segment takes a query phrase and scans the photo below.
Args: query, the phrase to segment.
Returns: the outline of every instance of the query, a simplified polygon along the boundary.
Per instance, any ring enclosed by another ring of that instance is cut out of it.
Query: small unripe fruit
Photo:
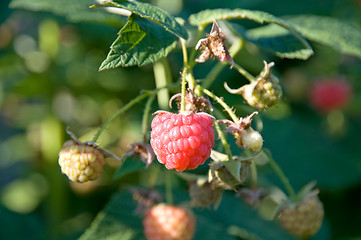
[[[84,182],[98,178],[102,171],[105,160],[104,155],[101,150],[94,145],[87,143],[79,143],[73,140],[70,140],[65,142],[59,154],[59,158],[58,162],[61,167],[62,172],[67,175],[70,180],[77,182]]]
[[[258,151],[262,148],[263,144],[263,140],[262,135],[258,132],[252,129],[253,128],[248,128],[242,136],[242,142],[244,147],[250,149],[254,151]]]

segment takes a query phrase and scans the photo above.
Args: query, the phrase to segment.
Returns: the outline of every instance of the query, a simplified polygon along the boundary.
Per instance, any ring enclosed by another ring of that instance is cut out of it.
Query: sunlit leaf
[[[188,39],[188,33],[185,28],[176,21],[174,17],[170,15],[165,11],[155,6],[146,3],[135,1],[129,1],[119,0],[117,1],[111,2],[106,1],[96,6],[103,6],[120,8],[128,10],[135,14],[136,14],[142,17],[150,20],[162,26],[168,31],[177,36],[181,38]]]
[[[165,56],[167,56],[170,51],[174,49],[176,45],[177,37],[163,29],[163,27],[153,22],[135,15],[132,15],[125,26],[120,30],[118,38],[112,43],[111,49],[106,58],[100,66],[100,70],[108,69],[112,68],[133,66],[135,65],[140,66],[154,62]]]
[[[297,32],[298,31],[304,36],[310,40],[324,44],[337,50],[343,53],[355,56],[361,58],[361,28],[357,26],[350,23],[344,22],[338,19],[329,17],[322,16],[308,15],[300,15],[285,18],[296,28]]]

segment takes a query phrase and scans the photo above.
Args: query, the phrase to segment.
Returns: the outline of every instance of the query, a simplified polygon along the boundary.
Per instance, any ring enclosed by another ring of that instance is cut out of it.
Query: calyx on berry
[[[251,128],[251,123],[253,119],[254,115],[258,114],[258,112],[256,111],[244,118],[240,118],[240,120],[236,123],[232,121],[226,119],[224,120],[219,120],[217,121],[227,125],[227,128],[225,132],[229,132],[233,134],[236,139],[236,144],[241,147],[250,149],[254,151],[258,151],[262,148],[263,144],[263,139],[260,133],[256,131]]]
[[[283,94],[282,89],[280,85],[279,80],[276,76],[271,73],[271,69],[275,64],[272,62],[268,64],[264,61],[264,68],[258,77],[252,82],[237,89],[231,89],[225,81],[224,85],[225,89],[229,92],[233,94],[241,94],[248,104],[253,107],[259,109],[264,109],[273,106],[279,102]]]

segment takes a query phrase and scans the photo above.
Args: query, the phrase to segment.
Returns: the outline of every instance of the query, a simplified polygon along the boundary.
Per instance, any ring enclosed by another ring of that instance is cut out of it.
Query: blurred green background
[[[139,176],[130,174],[117,181],[112,181],[112,175],[118,163],[109,160],[104,173],[99,181],[82,184],[71,183],[61,172],[57,162],[58,152],[67,136],[65,130],[67,126],[82,140],[90,140],[97,129],[104,122],[118,109],[139,94],[140,89],[155,89],[153,67],[149,65],[140,68],[134,67],[102,71],[97,71],[126,18],[115,16],[110,24],[105,24],[100,21],[78,21],[71,11],[71,6],[64,6],[65,12],[55,15],[51,13],[8,8],[9,1],[4,0],[0,4],[0,239],[75,239],[80,236],[118,188],[138,182]],[[235,60],[256,76],[262,67],[262,59],[275,62],[276,74],[280,79],[284,89],[284,97],[280,105],[262,113],[264,145],[269,148],[297,191],[311,180],[316,180],[320,192],[320,198],[324,204],[326,217],[321,236],[314,239],[361,239],[361,62],[359,58],[341,54],[330,48],[311,42],[316,54],[306,61],[281,59],[257,50],[251,45],[245,48]],[[240,8],[261,10],[280,16],[303,14],[311,14],[335,17],[361,28],[361,2],[357,0],[250,1],[154,0],[150,3],[160,6],[174,15],[186,18],[191,14],[209,8]],[[353,87],[352,100],[344,109],[327,114],[320,113],[310,106],[308,91],[312,82],[322,78],[335,78],[344,77]],[[98,142],[120,156],[126,152],[128,144],[141,140],[141,120],[144,103],[140,103],[116,120],[100,138]],[[234,70],[225,69],[212,86],[212,90],[219,96],[224,96],[229,105],[234,105],[241,114],[244,109],[242,97],[232,96],[223,89],[224,81],[235,88],[240,86],[240,75]],[[168,55],[173,79],[178,79],[182,62],[180,49]],[[194,68],[196,78],[204,78],[215,62],[210,62]],[[282,186],[277,178],[269,169],[264,168],[260,180]]]

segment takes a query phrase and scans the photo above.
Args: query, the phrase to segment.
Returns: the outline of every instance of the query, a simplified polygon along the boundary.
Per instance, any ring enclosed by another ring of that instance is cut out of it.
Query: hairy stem
[[[222,145],[223,145],[229,161],[233,159],[233,158],[230,147],[217,121],[214,121],[214,124],[217,131],[218,135],[220,138]]]
[[[224,108],[235,123],[237,123],[239,119],[238,118],[231,108],[220,98],[208,90],[206,89],[202,89],[203,92],[207,95],[213,99],[218,103]]]
[[[246,78],[251,82],[257,81],[256,80],[256,78],[242,67],[239,64],[235,63],[234,66],[235,69]]]

